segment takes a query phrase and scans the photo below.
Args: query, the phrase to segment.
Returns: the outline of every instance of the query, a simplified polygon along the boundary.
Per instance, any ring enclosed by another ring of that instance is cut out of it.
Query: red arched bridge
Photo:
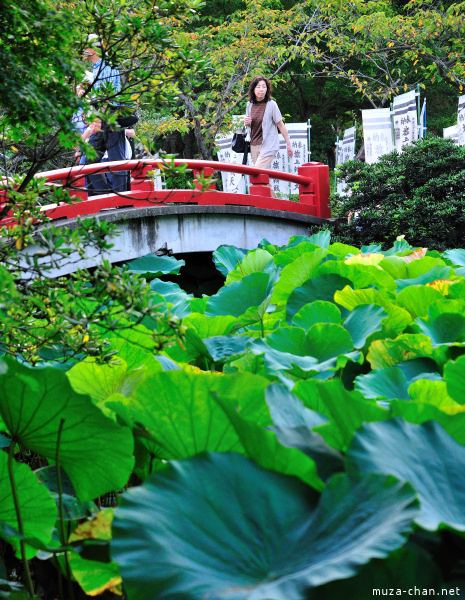
[[[211,251],[224,243],[248,249],[254,248],[261,239],[266,238],[273,244],[284,245],[292,235],[306,235],[310,224],[323,223],[331,216],[329,205],[329,170],[325,164],[313,162],[300,165],[298,175],[244,165],[207,161],[179,159],[165,163],[160,160],[141,160],[100,163],[40,173],[38,177],[45,177],[48,185],[64,187],[77,202],[41,207],[47,216],[58,225],[74,226],[78,218],[93,216],[116,223],[118,227],[118,236],[112,239],[114,246],[107,258],[113,262],[128,260],[150,253],[170,252],[175,253]],[[118,171],[130,171],[130,191],[90,196],[86,188],[86,175]],[[177,167],[183,165],[194,172],[194,189],[156,189],[153,172],[173,164]],[[209,177],[218,171],[249,175],[249,194],[232,193],[217,190],[214,182],[206,190],[202,191],[199,174]],[[268,185],[270,178],[298,184],[298,201],[272,198]],[[13,222],[11,215],[5,215],[0,224],[7,225]],[[93,257],[89,257],[88,262],[81,260],[79,266],[87,267],[93,265]]]

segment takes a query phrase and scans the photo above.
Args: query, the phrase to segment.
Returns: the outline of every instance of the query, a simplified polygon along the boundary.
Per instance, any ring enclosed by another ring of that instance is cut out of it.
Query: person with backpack
[[[95,149],[98,155],[94,158],[87,157],[86,164],[101,162],[102,157],[107,153],[108,161],[120,161],[126,159],[126,135],[124,129],[111,127],[105,120],[93,122],[91,134],[89,138],[89,145]],[[93,79],[92,85],[95,92],[106,86],[110,86],[112,95],[121,91],[121,82],[118,69],[105,63],[100,55],[102,44],[96,34],[89,34],[88,39],[88,46],[83,52],[83,57],[92,63]],[[115,192],[123,192],[128,190],[128,172],[124,171],[112,172],[111,181],[102,173],[87,176],[92,187],[91,195],[102,194],[111,190]]]

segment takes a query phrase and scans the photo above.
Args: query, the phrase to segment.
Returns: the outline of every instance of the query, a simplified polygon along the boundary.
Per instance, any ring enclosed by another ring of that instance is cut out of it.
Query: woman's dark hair
[[[248,94],[248,101],[255,103],[256,101],[254,92],[255,88],[260,81],[265,81],[267,88],[267,92],[264,99],[265,101],[269,101],[271,98],[272,90],[272,86],[270,80],[263,76],[257,76],[252,79],[249,87]]]

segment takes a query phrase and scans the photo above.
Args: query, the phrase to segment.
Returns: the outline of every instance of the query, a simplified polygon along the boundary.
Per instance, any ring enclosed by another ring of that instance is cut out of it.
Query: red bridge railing
[[[301,165],[298,170],[298,175],[267,169],[261,169],[245,165],[209,161],[177,159],[168,163],[176,166],[185,165],[194,172],[194,185],[198,180],[199,174],[203,173],[205,177],[210,177],[216,171],[238,173],[250,176],[249,194],[241,194],[217,191],[213,182],[207,191],[200,191],[201,186],[197,185],[192,189],[155,189],[154,178],[149,174],[155,170],[167,166],[160,160],[139,160],[99,163],[40,173],[36,176],[45,177],[49,185],[59,185],[69,190],[70,196],[76,199],[76,203],[44,206],[42,210],[52,219],[71,218],[96,214],[105,209],[115,209],[125,207],[142,207],[175,203],[205,205],[241,205],[308,215],[323,218],[330,218],[329,198],[330,194],[328,166],[317,162],[312,162]],[[93,196],[88,195],[85,180],[87,175],[119,171],[131,171],[131,191]],[[299,201],[295,202],[288,200],[271,198],[271,191],[268,186],[270,178],[299,184]],[[5,226],[13,221],[9,214],[0,223]]]

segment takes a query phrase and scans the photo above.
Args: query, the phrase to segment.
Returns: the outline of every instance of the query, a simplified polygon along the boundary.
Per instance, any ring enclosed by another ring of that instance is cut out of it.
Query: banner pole
[[[311,147],[310,145],[311,141],[311,134],[310,130],[311,128],[310,117],[307,121],[307,146],[308,162],[311,162]]]

